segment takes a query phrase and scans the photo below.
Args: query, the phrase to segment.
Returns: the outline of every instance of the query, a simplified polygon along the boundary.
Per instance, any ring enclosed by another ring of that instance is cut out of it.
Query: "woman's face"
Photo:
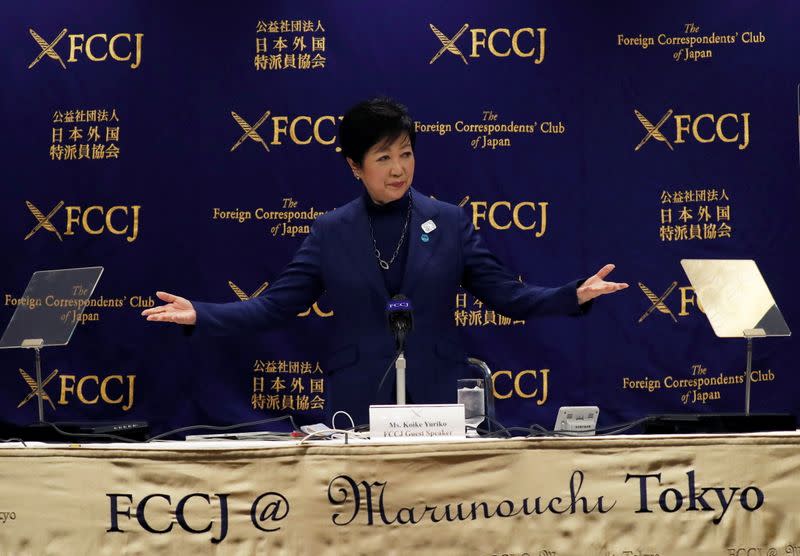
[[[365,155],[362,164],[358,165],[351,159],[347,159],[350,166],[356,176],[361,179],[370,197],[379,205],[400,199],[405,195],[412,183],[415,165],[414,155],[408,135],[403,134],[391,143],[381,142],[371,147]]]

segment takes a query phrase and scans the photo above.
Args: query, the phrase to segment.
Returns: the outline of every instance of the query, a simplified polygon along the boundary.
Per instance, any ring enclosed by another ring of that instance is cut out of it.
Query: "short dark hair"
[[[390,98],[378,97],[358,103],[346,112],[339,126],[339,132],[338,136],[342,155],[361,165],[366,152],[375,145],[381,143],[391,143],[401,136],[407,133],[413,150],[415,143],[415,134],[414,123],[410,116],[406,107]]]

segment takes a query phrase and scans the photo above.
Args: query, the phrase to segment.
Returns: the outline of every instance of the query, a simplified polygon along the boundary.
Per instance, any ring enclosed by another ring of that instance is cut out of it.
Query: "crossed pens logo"
[[[645,312],[640,317],[638,321],[640,323],[642,322],[655,311],[668,315],[672,318],[673,322],[677,323],[677,319],[668,306],[664,302],[667,297],[673,292],[677,285],[677,281],[673,281],[663,293],[659,297],[641,282],[637,283],[640,289],[648,299],[651,304]]]
[[[325,115],[321,116],[302,115],[294,116],[282,116],[272,115],[270,110],[265,110],[253,125],[235,111],[230,112],[232,118],[239,128],[239,133],[238,137],[231,147],[229,152],[234,152],[248,140],[258,144],[267,152],[271,152],[269,146],[281,146],[287,138],[291,143],[298,145],[307,145],[314,143],[325,146],[333,146],[336,141],[336,131],[337,121],[342,119],[342,116]],[[262,126],[268,130],[262,133]],[[335,147],[336,151],[340,152],[341,148]]]
[[[750,112],[717,114],[707,113],[698,115],[684,114],[676,114],[671,107],[657,120],[649,118],[637,109],[633,111],[636,118],[644,129],[645,134],[633,150],[638,151],[644,147],[651,139],[661,143],[671,151],[675,151],[675,145],[686,143],[690,141],[702,144],[708,144],[717,142],[737,144],[739,150],[745,150],[750,144]],[[671,128],[674,122],[674,135]]]
[[[269,287],[269,282],[265,281],[250,295],[246,294],[245,291],[233,282],[229,280],[228,285],[240,301],[247,301],[258,297]],[[312,311],[318,316],[324,318],[330,317],[335,314],[332,310],[327,312],[320,308],[318,302],[314,302],[311,307],[297,315],[299,317],[306,317],[310,315]]]
[[[634,110],[635,115],[647,132],[643,139],[639,143],[634,150],[637,151],[643,147],[651,138],[664,143],[672,151],[674,150],[672,145],[668,139],[661,133],[660,129],[671,115],[673,114],[673,110],[669,109],[655,125],[653,124],[643,115],[638,110]]]
[[[25,201],[26,205],[38,223],[31,229],[25,237],[24,240],[28,240],[41,229],[49,232],[55,234],[59,241],[63,241],[60,233],[52,223],[51,220],[56,213],[64,206],[64,201],[60,201],[46,216],[34,205],[29,201]]]
[[[40,49],[35,58],[30,62],[28,69],[32,69],[46,57],[57,62],[63,69],[67,69],[66,63],[73,63],[77,62],[80,56],[91,62],[104,62],[110,59],[119,62],[130,62],[131,70],[140,67],[142,56],[142,45],[143,33],[120,33],[112,35],[105,33],[98,33],[87,36],[82,33],[68,34],[68,28],[63,28],[57,36],[50,42],[46,41],[34,28],[29,28],[29,33]],[[55,48],[65,36],[68,38],[69,48],[66,62]],[[128,44],[127,48],[119,43]]]
[[[513,30],[508,28],[497,28],[490,30],[483,28],[470,28],[469,23],[464,23],[455,34],[449,37],[432,23],[428,25],[441,45],[428,63],[433,64],[445,54],[449,53],[460,58],[465,65],[469,64],[467,58],[475,59],[481,57],[481,51],[487,50],[492,57],[505,58],[513,56],[521,58],[533,58],[534,64],[540,64],[545,58],[545,46],[546,28],[540,28],[526,27]],[[465,55],[456,43],[469,29],[470,45],[469,54]]]
[[[19,372],[22,378],[31,390],[22,400],[18,405],[17,409],[21,408],[29,401],[36,396],[41,395],[42,399],[50,404],[50,405],[54,411],[56,409],[52,400],[44,389],[46,385],[54,379],[58,374],[58,370],[54,369],[47,378],[42,381],[41,388],[37,385],[36,380],[31,377],[26,371],[20,368]]]
[[[32,68],[45,56],[57,61],[58,61],[62,68],[66,69],[64,62],[60,56],[55,50],[55,45],[67,34],[67,30],[65,27],[51,43],[46,42],[36,31],[29,27],[29,32],[34,40],[42,50],[31,63],[28,67],[28,70]]]
[[[25,204],[36,222],[23,239],[28,241],[42,229],[54,235],[60,241],[64,241],[61,233],[54,223],[54,218],[63,207],[66,214],[63,236],[70,236],[82,233],[95,236],[107,233],[125,237],[128,243],[135,241],[139,234],[141,205],[119,205],[108,207],[93,205],[86,207],[71,205],[66,207],[63,200],[58,202],[55,207],[46,214],[30,201],[25,200]]]
[[[470,200],[470,195],[465,195],[457,205],[460,209],[461,208],[465,207]],[[430,195],[431,200],[432,199],[436,199],[435,195]]]
[[[268,281],[263,282],[252,294],[248,295],[239,287],[234,283],[232,281],[228,281],[228,284],[240,301],[245,301],[256,298],[268,287],[269,283]]]
[[[252,126],[234,111],[230,111],[233,118],[240,127],[244,133],[241,135],[231,148],[230,152],[234,151],[243,143],[248,139],[250,139],[261,145],[269,153],[269,148],[264,140],[258,132],[258,129],[270,115],[270,111],[268,109],[256,123]]]
[[[436,27],[432,24],[430,24],[430,28],[442,45],[436,54],[432,58],[428,64],[432,64],[446,51],[452,54],[459,56],[466,66],[468,63],[460,49],[456,46],[456,42],[468,28],[468,24],[465,23],[453,37],[449,38]]]

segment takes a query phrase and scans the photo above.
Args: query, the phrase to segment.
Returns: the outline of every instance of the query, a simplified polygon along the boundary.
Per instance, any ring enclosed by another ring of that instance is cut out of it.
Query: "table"
[[[580,554],[628,556],[707,555],[768,556],[800,553],[800,433],[766,433],[743,435],[631,436],[392,443],[371,441],[263,442],[246,441],[84,445],[12,443],[0,445],[0,553],[5,554],[429,554],[550,556]]]

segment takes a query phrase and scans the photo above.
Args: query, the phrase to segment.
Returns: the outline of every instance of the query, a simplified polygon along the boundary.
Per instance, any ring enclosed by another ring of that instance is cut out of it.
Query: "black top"
[[[390,262],[401,236],[408,211],[410,198],[408,193],[399,200],[381,205],[374,203],[365,190],[364,195],[368,216],[371,220],[377,246],[384,261]],[[381,269],[386,288],[390,296],[395,295],[402,292],[402,285],[408,254],[409,239],[412,232],[409,221],[409,228],[404,239],[397,256],[390,266],[388,270]],[[379,264],[376,257],[375,264]]]

